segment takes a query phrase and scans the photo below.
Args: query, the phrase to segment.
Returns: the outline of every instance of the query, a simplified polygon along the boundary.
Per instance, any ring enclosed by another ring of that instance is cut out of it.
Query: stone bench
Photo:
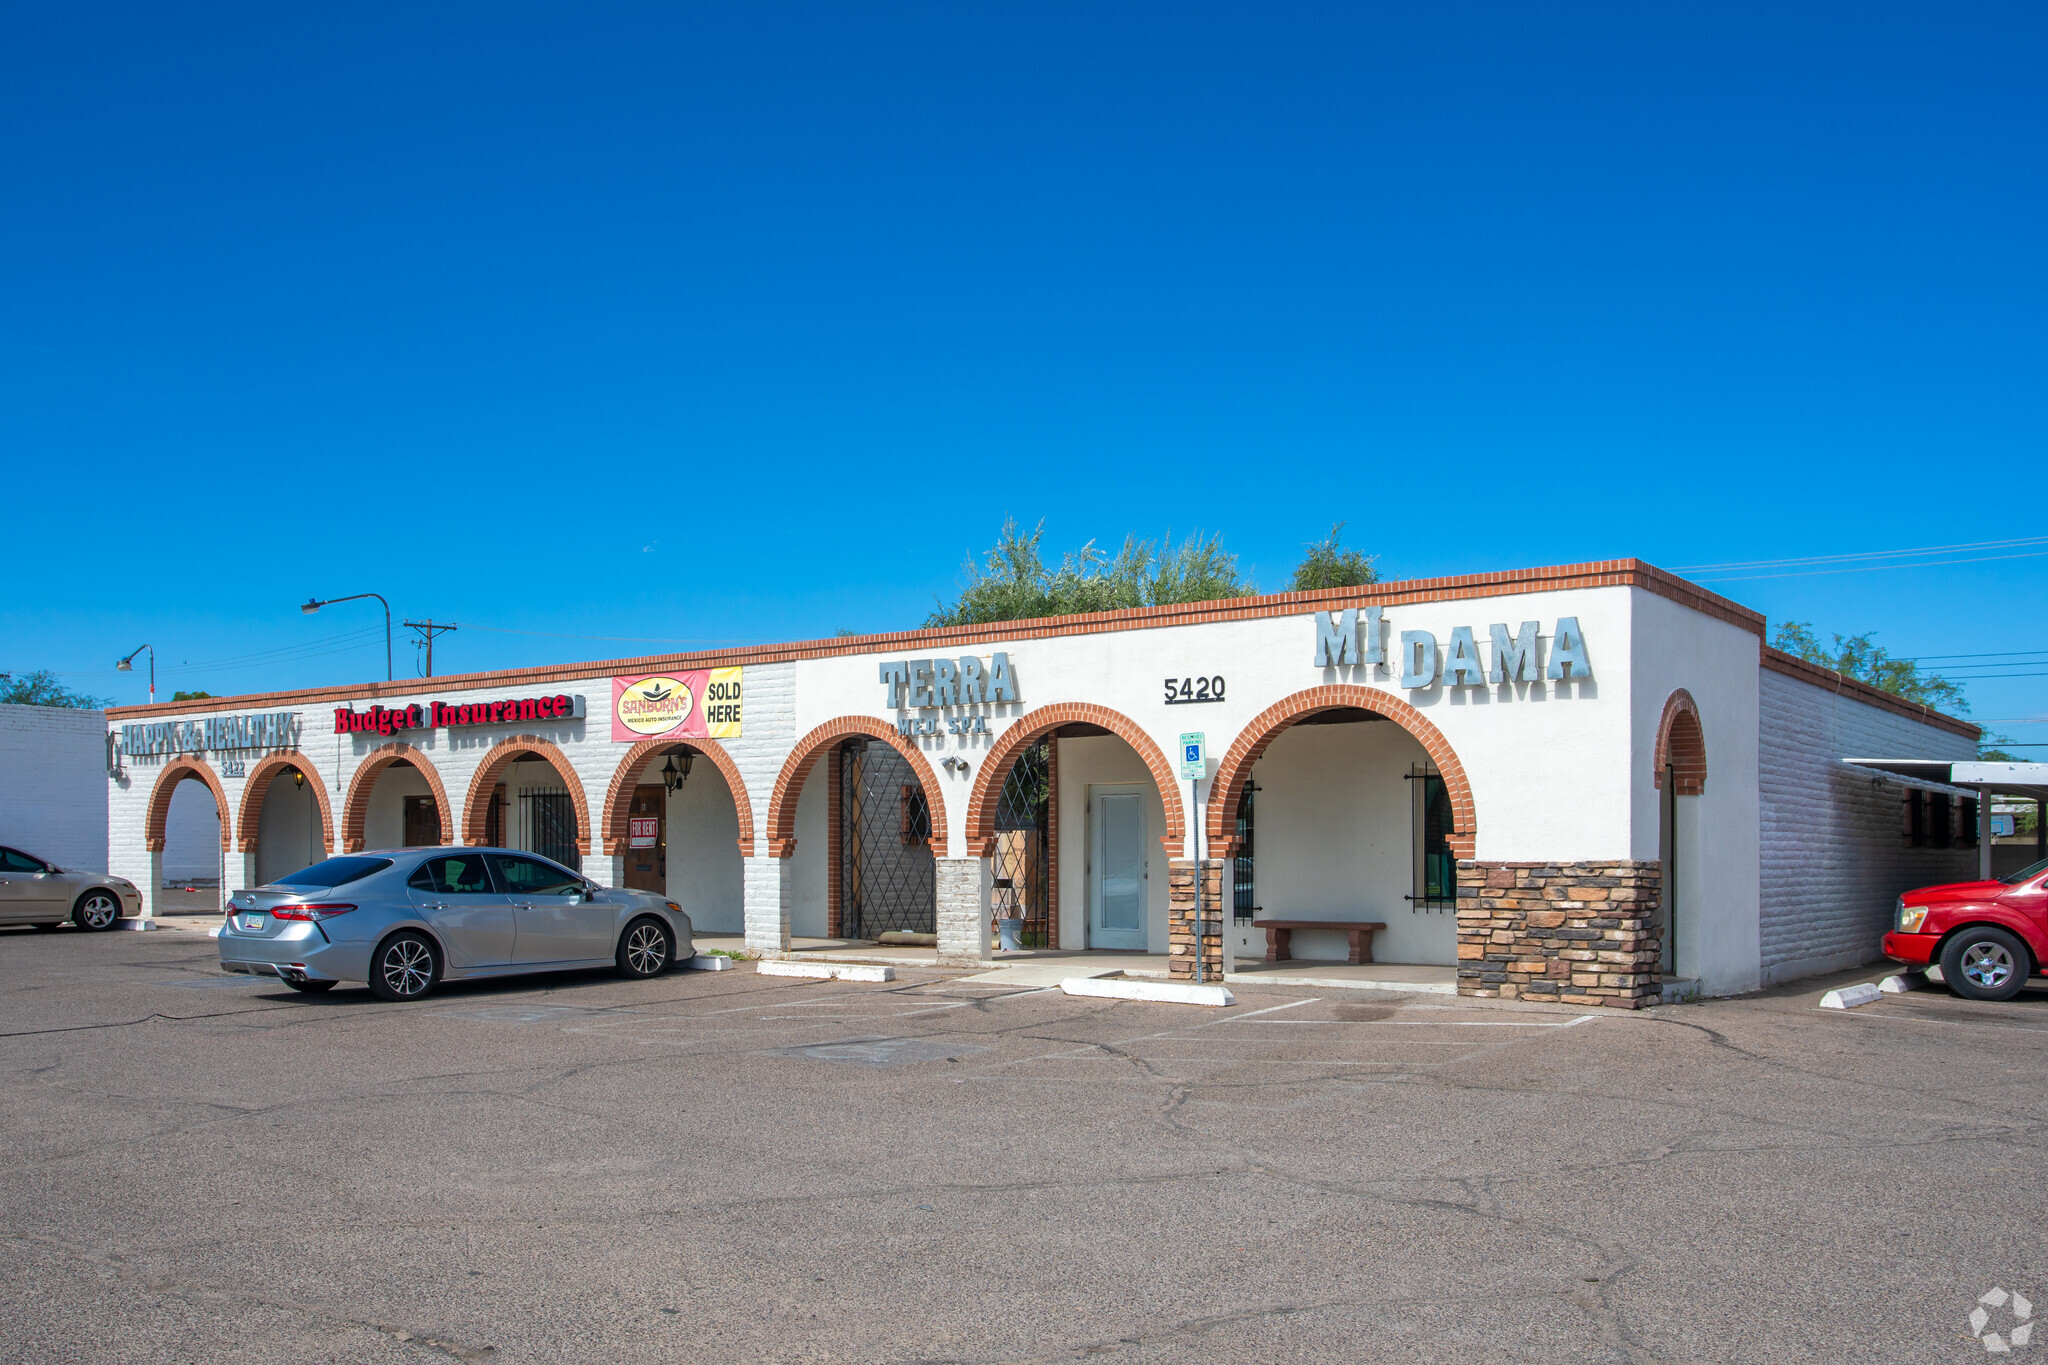
[[[1267,941],[1266,962],[1291,961],[1291,936],[1294,931],[1329,931],[1346,933],[1349,941],[1348,963],[1354,965],[1373,963],[1371,934],[1387,929],[1385,922],[1284,920],[1256,921],[1253,927],[1265,929]]]

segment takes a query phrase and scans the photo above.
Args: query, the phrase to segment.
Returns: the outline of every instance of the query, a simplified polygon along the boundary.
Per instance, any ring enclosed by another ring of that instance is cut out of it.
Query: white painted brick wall
[[[108,872],[108,787],[106,773],[106,720],[104,711],[40,706],[0,705],[0,841],[65,867],[97,872]]]
[[[1906,848],[1900,835],[1903,788],[1853,773],[1840,763],[1845,757],[1968,760],[1976,755],[1971,740],[1766,669],[1762,671],[1759,764],[1762,845],[1760,898],[1763,981],[1767,985],[1876,960],[1898,894],[1913,887],[1975,877],[1976,852]]]

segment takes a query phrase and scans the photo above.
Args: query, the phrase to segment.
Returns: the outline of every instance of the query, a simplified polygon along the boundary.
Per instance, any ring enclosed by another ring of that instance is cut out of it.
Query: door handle
[[[511,903],[513,908],[520,909],[529,909],[534,907],[533,902],[523,902],[515,901]]]
[[[427,903],[422,903],[421,908],[429,910],[437,910],[447,908],[445,903],[437,902],[431,902]]]

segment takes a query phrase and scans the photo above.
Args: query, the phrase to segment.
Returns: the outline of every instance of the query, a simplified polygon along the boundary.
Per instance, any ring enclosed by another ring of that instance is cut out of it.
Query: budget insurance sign
[[[714,668],[612,678],[612,739],[616,742],[633,742],[655,738],[736,738],[742,735],[743,707],[743,667]]]

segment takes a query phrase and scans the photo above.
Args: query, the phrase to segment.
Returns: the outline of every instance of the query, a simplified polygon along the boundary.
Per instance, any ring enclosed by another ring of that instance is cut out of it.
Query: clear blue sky
[[[1009,513],[1048,523],[1050,544],[1210,528],[1271,588],[1330,522],[1404,578],[1628,555],[1675,567],[1988,541],[2037,531],[2044,450],[2044,78],[2048,15],[2039,5],[1631,5],[796,6],[12,7],[0,48],[0,433],[11,492],[0,669],[54,668],[76,687],[138,702],[145,682],[110,663],[146,639],[160,650],[160,689],[259,690],[382,676],[375,603],[300,615],[304,598],[380,590],[399,613],[530,632],[738,643],[915,626]],[[1752,607],[1925,655],[2027,649],[2042,617],[2048,557],[1717,583]],[[659,649],[469,629],[442,641],[440,672]],[[2048,715],[2048,676],[1973,684],[1978,718]]]

